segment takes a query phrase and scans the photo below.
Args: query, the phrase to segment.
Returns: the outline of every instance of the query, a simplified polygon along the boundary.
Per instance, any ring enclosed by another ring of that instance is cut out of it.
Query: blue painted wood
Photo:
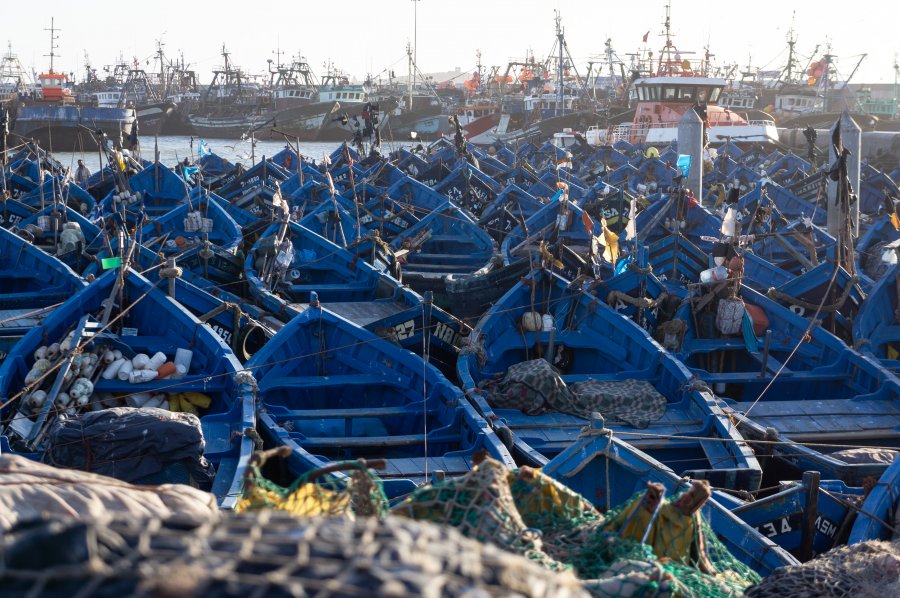
[[[900,457],[886,469],[876,485],[872,488],[857,515],[856,521],[851,531],[848,543],[853,544],[874,539],[888,540],[895,536],[894,529],[896,512],[900,499]]]
[[[511,457],[496,435],[457,389],[437,370],[420,359],[321,307],[311,307],[293,318],[247,365],[259,379],[260,427],[267,441],[293,449],[287,465],[294,476],[337,460],[361,458],[385,458],[388,466],[380,472],[388,497],[397,497],[428,481],[428,474],[439,469],[450,475],[459,475],[471,469],[474,453],[483,449],[508,466],[514,466]]]
[[[664,484],[668,497],[686,488],[686,480],[676,475],[670,468],[603,429],[601,420],[589,428],[568,447],[543,467],[544,472],[579,493],[603,511],[621,504],[646,489],[648,481]],[[715,500],[710,499],[700,512],[709,523],[713,530],[734,557],[764,576],[780,567],[797,563],[795,558],[738,518]]]
[[[572,287],[559,276],[538,270],[535,276],[516,285],[488,311],[473,331],[484,348],[486,359],[482,364],[476,355],[469,353],[460,356],[457,367],[461,384],[481,412],[498,432],[513,448],[515,456],[523,463],[541,466],[575,440],[586,420],[573,415],[552,413],[528,416],[516,409],[496,409],[491,406],[478,384],[503,374],[513,364],[544,356],[550,344],[550,331],[524,332],[519,324],[524,313],[533,310],[548,314],[554,319],[556,355],[550,359],[559,365],[564,381],[637,379],[649,381],[669,402],[664,417],[643,430],[623,423],[610,424],[617,433],[628,434],[628,440],[681,472],[690,470],[698,477],[706,477],[722,484],[728,483],[724,471],[744,470],[735,483],[757,488],[761,477],[759,465],[717,406],[715,397],[707,390],[692,387],[693,376],[635,323],[615,311],[591,293]],[[720,439],[712,442],[697,441],[698,436]]]
[[[260,271],[275,257],[261,258],[259,248],[278,232],[278,224],[270,227],[246,258],[245,271],[251,296],[255,297],[262,307],[286,322],[307,309],[313,292],[323,305],[360,325],[420,355],[428,353],[431,363],[452,376],[454,360],[467,330],[466,326],[413,291],[345,249],[291,221],[287,226],[293,253],[293,262],[287,272],[272,283],[263,283]]]
[[[33,328],[51,316],[60,304],[87,284],[66,264],[42,251],[24,239],[5,229],[0,229],[0,321],[0,364],[4,363],[19,340]]]
[[[119,322],[121,326],[137,329],[137,335],[117,337],[126,354],[163,352],[171,358],[178,348],[189,348],[193,353],[190,369],[182,380],[158,380],[141,384],[104,380],[95,387],[96,392],[112,392],[118,394],[156,391],[179,392],[193,390],[209,395],[213,402],[201,415],[200,419],[206,441],[205,457],[218,469],[212,489],[222,507],[233,507],[239,494],[243,471],[253,449],[253,442],[243,431],[255,426],[255,405],[251,387],[238,381],[235,376],[242,368],[229,347],[210,329],[197,320],[187,309],[158,290],[147,279],[132,271],[127,271],[122,295],[131,308]],[[111,270],[73,295],[38,326],[33,327],[15,347],[0,368],[0,403],[4,403],[22,388],[26,375],[34,361],[33,352],[50,339],[62,339],[73,324],[85,314],[102,312],[102,302],[109,298],[118,274],[118,270]],[[3,419],[9,418],[19,403],[13,402],[2,411]],[[10,438],[0,437],[3,452],[10,452]],[[39,452],[26,454],[33,459],[41,457]]]
[[[715,492],[714,497],[747,524],[795,556],[801,558],[804,518],[813,514],[807,514],[807,506],[810,500],[810,488],[801,481],[781,483],[778,491],[773,494],[747,502],[722,492]],[[821,480],[818,485],[814,501],[816,511],[813,520],[813,530],[812,557],[846,542],[846,527],[857,512],[849,506],[863,497],[864,491],[861,487],[851,487],[838,480]]]

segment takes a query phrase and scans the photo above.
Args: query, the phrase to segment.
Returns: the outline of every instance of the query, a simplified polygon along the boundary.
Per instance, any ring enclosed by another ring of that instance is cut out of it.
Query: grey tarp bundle
[[[608,421],[623,421],[636,428],[646,428],[650,423],[659,419],[665,414],[667,407],[666,397],[659,393],[649,381],[627,379],[614,381],[598,380],[588,380],[572,384],[568,387],[576,397],[576,411],[567,411],[588,419],[593,411],[600,412]]]
[[[170,480],[151,480],[170,465],[183,466],[194,483],[200,488],[209,489],[214,471],[203,455],[205,442],[199,420],[196,415],[155,408],[135,408],[121,407],[86,413],[74,418],[59,418],[50,431],[48,447],[44,455],[44,461],[53,465],[88,471],[129,482],[174,481]]]
[[[43,518],[57,519],[97,520],[118,514],[135,519],[150,516],[184,515],[198,522],[215,519],[218,515],[215,497],[208,493],[183,485],[137,486],[107,477],[85,472],[58,468],[36,462],[18,455],[2,455],[0,459],[0,531],[6,531],[17,524]]]
[[[643,428],[664,415],[667,401],[649,382],[637,380],[586,380],[567,386],[559,372],[543,359],[536,359],[512,365],[501,379],[489,381],[482,386],[487,391],[490,404],[496,408],[514,408],[531,415],[549,412],[565,413],[589,419],[593,412],[599,412],[610,421],[623,421],[634,427]]]
[[[573,574],[552,572],[522,556],[464,537],[455,529],[398,517],[349,519],[341,517],[297,518],[285,512],[266,510],[238,515],[227,513],[213,522],[181,517],[122,517],[96,522],[55,521],[16,529],[0,536],[0,594],[18,596],[82,596],[118,598],[125,596],[169,596],[187,597],[319,596],[342,597],[379,596],[408,597],[481,596],[584,598],[590,596]]]

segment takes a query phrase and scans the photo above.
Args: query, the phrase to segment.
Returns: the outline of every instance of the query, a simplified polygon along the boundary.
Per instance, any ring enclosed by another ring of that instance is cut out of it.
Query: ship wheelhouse
[[[652,77],[636,80],[632,92],[632,99],[637,102],[696,103],[716,104],[726,83],[723,79],[703,77]]]

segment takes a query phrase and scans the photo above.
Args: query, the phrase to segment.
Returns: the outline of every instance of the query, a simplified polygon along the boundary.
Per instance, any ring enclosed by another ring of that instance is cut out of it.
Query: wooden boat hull
[[[153,287],[151,282],[131,270],[124,274],[123,298],[131,307],[109,332],[123,332],[115,337],[98,334],[90,342],[118,346],[127,357],[142,352],[152,355],[159,351],[171,356],[177,348],[190,348],[193,355],[186,376],[177,380],[166,379],[134,384],[118,379],[97,378],[93,392],[125,396],[140,392],[156,393],[199,392],[211,398],[210,406],[201,412],[200,423],[206,443],[204,455],[216,468],[217,473],[211,489],[222,507],[233,507],[238,497],[244,469],[253,449],[253,440],[243,432],[255,426],[255,403],[252,398],[252,380],[237,375],[242,367],[226,344],[210,329],[206,327],[183,307]],[[71,326],[89,313],[100,313],[103,302],[108,299],[119,275],[119,271],[110,271],[75,294],[48,318],[28,332],[0,368],[0,393],[4,404],[22,388],[25,376],[34,361],[33,352],[50,339],[62,339]],[[21,443],[10,436],[1,436],[0,452],[22,452]],[[9,417],[19,404],[18,400],[6,406],[3,417]],[[25,450],[24,455],[38,459],[42,445],[38,445],[38,452]]]
[[[604,430],[602,420],[594,422],[574,443],[545,466],[542,471],[584,496],[602,511],[623,503],[645,489],[648,481],[664,484],[668,496],[686,487],[686,481],[676,475],[667,467]],[[733,556],[764,577],[782,566],[797,564],[797,560],[786,551],[772,542],[714,500],[709,500],[701,511],[716,534]]]
[[[398,497],[429,481],[429,473],[439,470],[452,477],[467,472],[473,465],[473,454],[481,449],[510,467],[512,458],[483,419],[444,376],[412,355],[318,306],[309,308],[292,319],[247,365],[259,378],[260,423],[263,436],[271,444],[291,447],[288,467],[293,477],[340,460],[385,458],[387,467],[378,472],[389,498]]]

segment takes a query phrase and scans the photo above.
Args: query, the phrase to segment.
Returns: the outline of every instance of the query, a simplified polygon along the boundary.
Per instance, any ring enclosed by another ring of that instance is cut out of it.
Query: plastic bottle
[[[725,280],[728,276],[728,268],[722,265],[721,265],[705,270],[700,273],[700,282],[706,284]]]
[[[178,348],[174,358],[174,362],[176,366],[182,366],[184,369],[184,373],[189,372],[193,353],[189,349]]]
[[[554,318],[549,314],[543,314],[542,319],[542,330],[547,331],[552,330],[554,323]]]

